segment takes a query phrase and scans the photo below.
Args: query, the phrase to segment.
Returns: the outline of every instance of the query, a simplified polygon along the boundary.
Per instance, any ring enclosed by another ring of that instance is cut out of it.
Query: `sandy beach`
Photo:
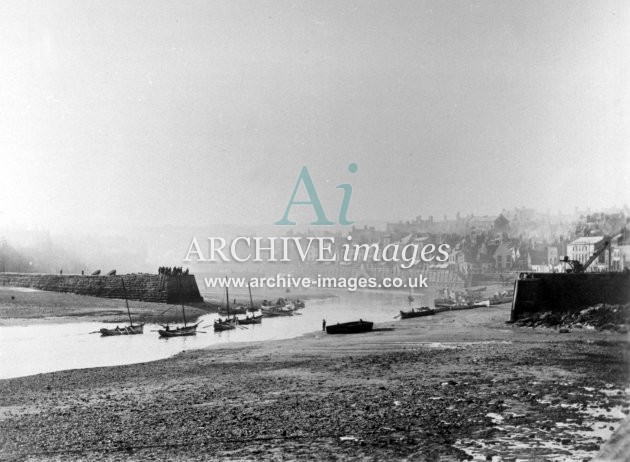
[[[125,300],[93,297],[69,293],[47,292],[31,289],[4,286],[0,288],[0,325],[26,325],[36,323],[48,323],[75,322],[79,320],[113,323],[129,323]],[[181,305],[176,305],[146,302],[131,300],[129,304],[134,322],[173,322],[182,320]],[[217,310],[217,305],[212,303],[202,303],[190,304],[186,303],[186,314],[192,319]]]
[[[288,340],[240,344],[185,352],[169,359],[135,365],[66,371],[0,381],[0,458],[7,460],[490,460],[592,460],[630,411],[628,396],[629,362],[628,335],[577,329],[565,335],[553,329],[512,327],[504,322],[510,317],[508,304],[377,325],[370,334],[331,336],[318,332]],[[121,303],[114,300],[103,300],[109,310]],[[76,300],[71,309],[81,311],[84,303]],[[47,294],[55,306],[56,294]]]

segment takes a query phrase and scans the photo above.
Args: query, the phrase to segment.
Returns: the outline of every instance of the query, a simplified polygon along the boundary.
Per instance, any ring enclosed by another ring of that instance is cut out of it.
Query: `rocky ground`
[[[603,304],[603,303],[578,311],[569,313],[543,312],[519,319],[514,323],[518,326],[533,327],[553,327],[563,331],[563,333],[567,333],[572,329],[586,329],[609,330],[627,334],[630,323],[630,304],[620,305]]]
[[[553,330],[506,326],[510,308],[499,306],[388,323],[365,335],[329,336],[319,333],[296,339],[186,352],[167,360],[130,366],[68,371],[0,381],[0,458],[6,460],[462,460],[591,460],[630,411],[628,396],[630,364],[627,334],[581,330],[564,335]]]

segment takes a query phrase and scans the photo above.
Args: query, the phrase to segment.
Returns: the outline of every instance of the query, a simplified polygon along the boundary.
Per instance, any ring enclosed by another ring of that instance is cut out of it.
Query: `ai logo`
[[[292,194],[283,217],[274,224],[278,225],[296,225],[296,222],[289,220],[289,214],[293,205],[309,205],[313,207],[317,220],[309,224],[314,225],[334,225],[335,223],[327,218],[313,182],[307,167],[305,165],[301,170]],[[350,225],[355,222],[347,219],[347,214],[352,193],[352,186],[349,184],[340,184],[335,187],[343,190],[343,196],[339,211],[338,220],[338,224],[343,225]],[[309,197],[309,201],[296,201],[295,199],[299,188],[302,183]],[[349,173],[356,173],[359,166],[355,163],[350,163],[347,168]]]

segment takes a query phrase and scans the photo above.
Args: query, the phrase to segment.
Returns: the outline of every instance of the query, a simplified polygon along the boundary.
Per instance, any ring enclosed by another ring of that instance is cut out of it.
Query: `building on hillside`
[[[508,219],[502,214],[501,214],[494,220],[493,227],[494,231],[498,233],[508,232],[510,228],[510,223]]]
[[[567,255],[568,259],[580,262],[582,264],[586,263],[596,251],[598,251],[605,242],[605,236],[587,236],[585,237],[580,237],[569,243],[567,247]],[[609,251],[604,251],[586,270],[591,272],[598,271],[604,271],[608,269],[609,257]]]
[[[496,249],[493,254],[493,258],[495,261],[495,267],[497,271],[508,271],[513,269],[515,261],[520,257],[520,255],[515,247],[509,242],[502,242]]]

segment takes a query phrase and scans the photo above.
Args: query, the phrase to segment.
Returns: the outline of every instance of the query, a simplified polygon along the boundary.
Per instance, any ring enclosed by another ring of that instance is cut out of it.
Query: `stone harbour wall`
[[[515,321],[524,316],[538,312],[546,311],[555,312],[570,312],[579,311],[586,307],[593,306],[600,303],[613,304],[624,304],[630,302],[630,271],[622,272],[594,273],[527,273],[515,282],[515,292],[510,320]]]
[[[198,302],[203,301],[198,288],[194,275],[169,276],[160,274],[139,273],[109,276],[105,275],[68,275],[25,273],[0,273],[0,286],[6,286],[30,288],[48,291],[72,293],[107,298],[117,298],[161,303]]]

